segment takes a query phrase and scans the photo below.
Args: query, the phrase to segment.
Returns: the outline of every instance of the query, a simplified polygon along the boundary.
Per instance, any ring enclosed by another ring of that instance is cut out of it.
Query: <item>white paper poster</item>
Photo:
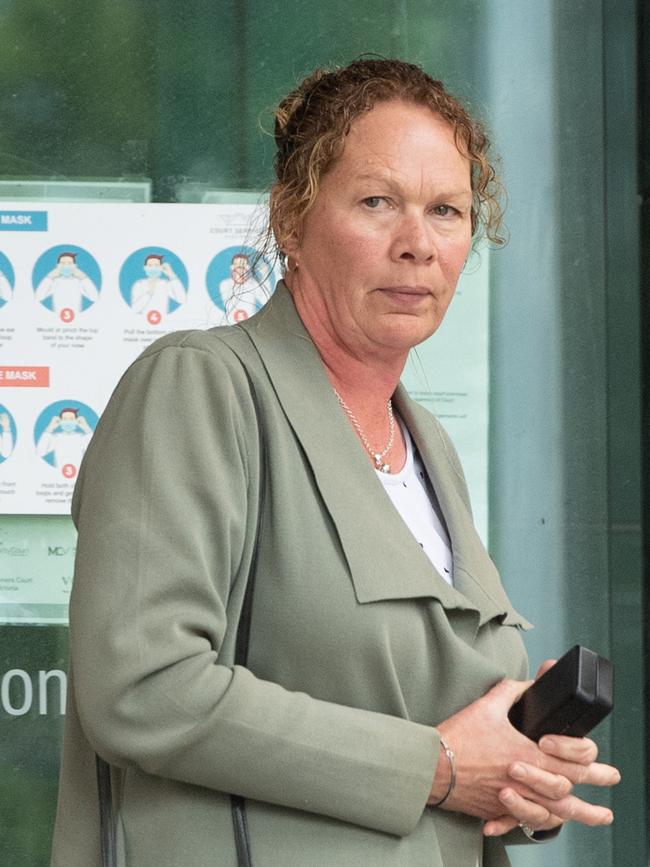
[[[412,396],[439,419],[450,436],[459,454],[470,492],[475,525],[483,542],[487,544],[488,520],[489,322],[489,250],[483,249],[479,254],[472,254],[469,266],[460,278],[454,298],[442,324],[434,335],[411,352],[402,380]]]
[[[249,228],[256,209],[254,205],[98,204],[29,203],[29,212],[17,202],[0,204],[0,512],[7,514],[67,514],[79,465],[104,407],[122,371],[149,343],[170,331],[232,323],[246,318],[260,308],[273,290],[277,279],[270,264],[257,256]]]

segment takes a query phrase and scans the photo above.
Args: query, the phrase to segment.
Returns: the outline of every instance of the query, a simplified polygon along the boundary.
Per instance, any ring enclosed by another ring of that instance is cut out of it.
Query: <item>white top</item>
[[[378,476],[384,488],[400,515],[415,538],[421,546],[442,578],[452,585],[453,581],[453,565],[450,541],[442,519],[433,489],[419,454],[415,452],[409,432],[399,420],[404,437],[407,453],[405,465],[399,473],[389,474],[376,470]]]

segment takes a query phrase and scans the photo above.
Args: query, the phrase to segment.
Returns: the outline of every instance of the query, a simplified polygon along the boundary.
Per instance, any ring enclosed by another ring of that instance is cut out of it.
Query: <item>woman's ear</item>
[[[287,271],[291,272],[298,271],[300,255],[300,244],[297,232],[293,231],[285,239],[280,248],[285,258]]]

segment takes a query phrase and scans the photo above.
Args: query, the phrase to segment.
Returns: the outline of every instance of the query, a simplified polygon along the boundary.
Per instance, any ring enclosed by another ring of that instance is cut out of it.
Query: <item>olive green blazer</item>
[[[454,449],[439,423],[398,388],[394,401],[423,458],[444,514],[453,550],[454,588],[438,575],[392,505],[331,390],[316,351],[282,283],[264,309],[242,326],[172,334],[151,345],[123,376],[98,426],[81,469],[73,505],[79,538],[70,616],[71,660],[66,728],[52,867],[94,867],[99,864],[95,749],[112,764],[120,864],[132,867],[229,867],[236,864],[228,792],[246,796],[254,867],[475,867],[508,865],[502,840],[483,841],[478,819],[425,807],[440,747],[435,725],[481,695],[502,677],[524,678],[527,665],[519,630],[528,626],[513,608],[473,527],[465,481]],[[269,455],[248,668],[233,667],[235,632],[252,554],[260,494],[259,424],[263,428]],[[260,409],[257,416],[246,371],[254,385]]]

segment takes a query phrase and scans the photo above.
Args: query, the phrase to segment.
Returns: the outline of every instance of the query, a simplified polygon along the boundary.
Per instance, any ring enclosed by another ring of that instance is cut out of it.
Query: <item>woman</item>
[[[53,865],[88,867],[100,859],[94,750],[111,764],[119,865],[237,865],[230,794],[246,799],[237,821],[247,828],[253,864],[263,867],[507,865],[503,834],[521,842],[536,831],[554,833],[566,818],[607,825],[612,813],[569,794],[573,781],[615,784],[618,771],[596,763],[593,742],[560,737],[534,744],[508,725],[507,710],[528,684],[521,632],[528,624],[512,607],[472,524],[466,488],[454,449],[436,420],[408,398],[398,381],[409,350],[439,327],[481,220],[495,229],[486,137],[452,97],[414,65],[366,59],[339,70],[315,73],[283,101],[277,113],[277,179],[271,198],[271,227],[286,261],[286,277],[264,309],[241,326],[171,335],[152,345],[125,375],[100,422],[82,469],[74,503],[79,539],[71,622],[70,695]],[[237,626],[250,576],[255,576],[247,665],[234,666]],[[408,473],[406,502],[385,495],[381,482]]]

